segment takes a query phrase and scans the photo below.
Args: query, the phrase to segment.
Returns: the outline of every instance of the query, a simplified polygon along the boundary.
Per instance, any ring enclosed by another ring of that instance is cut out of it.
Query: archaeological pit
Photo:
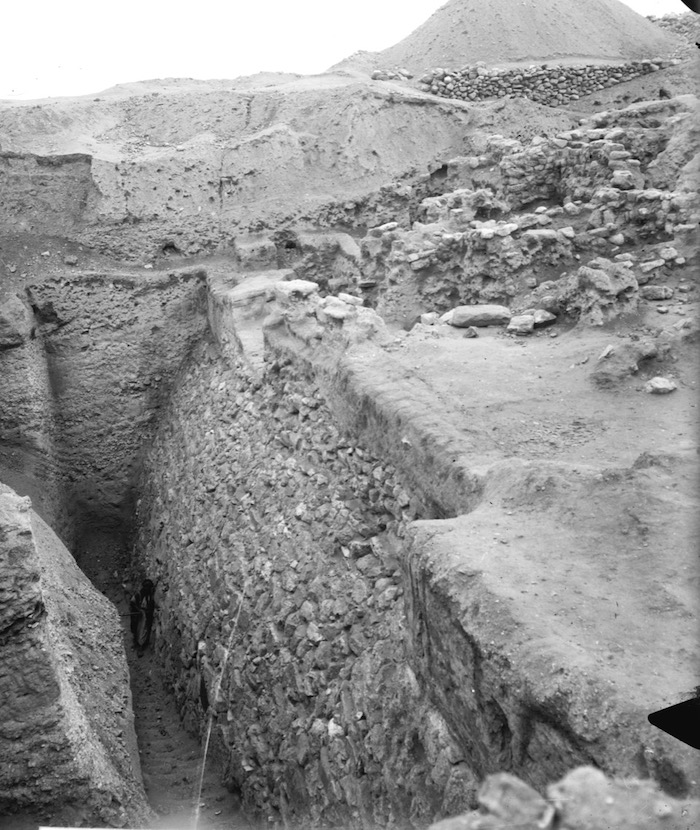
[[[156,82],[115,88],[97,97],[0,104],[0,815],[8,830],[45,826],[197,828],[495,828],[692,827],[699,820],[698,750],[648,723],[648,714],[693,697],[697,681],[697,423],[698,109],[688,83],[698,61],[675,58],[653,70],[672,95],[654,98],[647,73],[551,106],[512,95],[473,103],[444,95],[347,70],[315,77],[265,76],[258,82]],[[154,580],[157,611],[150,646],[142,653],[131,646],[128,598],[145,577]],[[646,97],[630,104],[635,82]]]

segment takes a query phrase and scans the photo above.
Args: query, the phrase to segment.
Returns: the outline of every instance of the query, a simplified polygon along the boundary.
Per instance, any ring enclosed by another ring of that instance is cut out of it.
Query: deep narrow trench
[[[110,307],[126,321],[116,336],[101,333],[87,340],[84,319],[45,334],[52,340],[47,372],[57,404],[51,431],[64,482],[62,507],[76,561],[93,585],[113,602],[121,616],[142,775],[148,800],[159,818],[152,827],[193,829],[210,830],[250,827],[239,806],[270,826],[317,824],[384,826],[391,822],[425,826],[441,807],[441,785],[432,779],[435,758],[457,754],[441,715],[432,711],[406,659],[411,623],[404,611],[405,578],[401,549],[409,521],[446,515],[432,500],[416,494],[368,429],[362,439],[333,414],[322,378],[284,352],[273,352],[263,381],[227,358],[208,329],[201,281],[173,275],[143,296],[139,281],[75,282],[65,298],[60,286],[43,287],[46,305],[63,302],[62,316],[70,320],[77,303],[89,299],[105,321]],[[156,624],[150,648],[140,657],[131,646],[128,598],[146,576],[158,582]],[[198,789],[202,755],[201,739],[213,710],[216,714],[201,796]],[[463,772],[446,767],[446,776],[458,786]],[[160,331],[179,332],[176,349]],[[467,806],[467,789],[449,809]],[[170,315],[159,309],[173,293]],[[440,732],[440,749],[434,747],[431,730]],[[170,327],[152,327],[164,314]],[[138,525],[138,539],[131,539],[131,521]]]
[[[121,618],[125,651],[130,674],[130,681],[140,762],[145,791],[150,805],[159,818],[150,827],[174,830],[248,830],[252,825],[242,814],[238,797],[227,790],[221,782],[218,764],[214,757],[207,757],[200,794],[199,789],[202,772],[203,744],[183,726],[172,691],[167,685],[156,656],[160,627],[157,613],[150,644],[141,655],[132,645],[129,613],[130,575],[129,534],[124,528],[92,525],[84,530],[76,547],[76,560],[93,585],[113,602]]]

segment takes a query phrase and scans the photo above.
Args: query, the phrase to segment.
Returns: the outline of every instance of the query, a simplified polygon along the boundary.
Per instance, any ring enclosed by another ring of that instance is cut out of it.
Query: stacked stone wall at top
[[[503,97],[509,95],[526,98],[546,106],[559,106],[573,102],[583,96],[677,64],[677,59],[656,61],[644,60],[612,65],[598,64],[549,66],[545,64],[509,69],[492,68],[479,64],[454,70],[437,67],[420,79],[420,89],[442,97],[471,101],[480,101]]]

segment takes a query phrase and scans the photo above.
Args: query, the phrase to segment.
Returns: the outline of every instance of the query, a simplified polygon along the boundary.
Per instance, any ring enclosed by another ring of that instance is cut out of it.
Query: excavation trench
[[[409,521],[442,514],[436,499],[420,500],[388,460],[358,444],[341,414],[328,405],[332,390],[308,364],[279,349],[255,372],[208,324],[213,314],[203,272],[193,270],[144,277],[88,274],[70,281],[50,280],[28,289],[37,331],[26,352],[13,355],[19,370],[37,379],[28,390],[18,370],[15,394],[32,417],[33,436],[14,464],[27,480],[36,479],[39,457],[45,473],[39,491],[42,511],[67,542],[84,574],[117,606],[123,621],[143,779],[152,807],[170,824],[188,821],[199,803],[201,827],[242,826],[243,814],[270,824],[317,821],[382,826],[393,816],[427,822],[439,808],[440,788],[430,783],[433,763],[421,745],[427,727],[447,732],[438,715],[432,716],[405,658],[403,538]],[[133,589],[145,575],[156,581],[158,610],[152,645],[141,658],[130,648],[126,583]],[[201,800],[195,796],[204,736],[212,725]],[[468,803],[458,794],[446,809],[456,810]],[[460,764],[455,782],[466,775]]]
[[[642,763],[636,742],[590,733],[587,714],[624,706],[599,684],[585,682],[543,638],[535,650],[510,610],[512,597],[483,578],[483,557],[502,558],[503,502],[511,503],[565,481],[563,470],[520,463],[475,467],[472,437],[448,426],[435,412],[434,392],[405,384],[389,349],[354,352],[346,347],[378,326],[370,309],[357,312],[357,323],[328,320],[312,300],[283,298],[266,319],[264,353],[261,321],[270,275],[248,295],[249,286],[214,285],[196,270],[144,278],[101,276],[32,286],[31,301],[41,322],[24,355],[18,353],[17,410],[31,413],[33,446],[25,448],[23,474],[36,482],[42,468],[45,514],[63,533],[84,573],[127,615],[124,585],[148,577],[156,582],[157,615],[152,645],[141,658],[129,646],[128,617],[123,615],[143,778],[152,805],[167,826],[187,826],[200,803],[200,826],[214,830],[256,822],[274,826],[419,827],[474,807],[478,783],[492,771],[513,770],[541,790],[573,766],[585,764],[636,772]],[[648,773],[680,793],[689,786],[680,762],[658,742]],[[544,530],[529,501],[512,523],[533,522],[532,540]],[[210,751],[201,799],[194,796],[205,737]],[[34,369],[29,402],[21,384],[27,364]],[[569,477],[573,500],[588,483]]]
[[[129,581],[134,572],[129,543],[130,531],[113,528],[95,528],[84,533],[77,544],[76,559],[91,582],[115,604],[121,617],[124,636],[124,647],[128,663],[140,765],[146,796],[157,818],[150,826],[155,827],[212,830],[249,828],[253,825],[241,814],[239,798],[224,787],[216,759],[204,759],[203,742],[184,728],[172,692],[156,657],[157,642],[162,633],[157,623],[149,647],[140,653],[133,647],[129,613]]]
[[[99,504],[77,520],[76,559],[88,578],[117,605],[123,621],[143,779],[150,804],[169,826],[190,821],[199,804],[199,827],[247,826],[248,820],[293,824],[318,807],[303,777],[291,778],[279,758],[291,755],[300,771],[313,763],[311,742],[342,728],[338,710],[356,726],[355,745],[338,746],[339,756],[331,759],[319,746],[318,783],[332,793],[349,762],[358,781],[381,769],[367,757],[366,742],[385,743],[383,719],[390,715],[394,730],[408,693],[417,703],[415,684],[402,660],[404,572],[400,548],[407,522],[433,512],[401,485],[399,474],[335,426],[318,380],[280,353],[264,377],[253,376],[228,362],[207,333],[173,380],[171,398],[163,403],[129,497],[137,504],[132,526],[100,520]],[[145,575],[156,581],[158,610],[152,645],[141,657],[130,644],[128,594]],[[379,810],[369,812],[378,795],[368,793],[353,804],[333,805],[331,820],[349,818],[382,825],[399,804],[411,802],[403,794],[389,803],[386,781],[376,790],[386,800]],[[419,721],[393,750],[407,768],[429,765],[419,744]],[[203,749],[210,728],[211,737],[201,796],[197,796]],[[383,701],[393,680],[399,692],[389,715]]]

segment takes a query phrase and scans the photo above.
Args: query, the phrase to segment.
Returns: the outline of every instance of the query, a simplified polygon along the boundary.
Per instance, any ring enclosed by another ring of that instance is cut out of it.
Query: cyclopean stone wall
[[[133,722],[128,672],[122,648],[120,622],[112,605],[91,586],[53,532],[31,509],[30,501],[0,483],[0,698],[3,702],[0,715],[0,815],[7,816],[17,811],[34,813],[44,824],[53,819],[72,825],[138,826],[150,817],[143,792]]]
[[[214,745],[228,785],[241,793],[245,809],[274,821],[311,819],[357,826],[381,825],[392,818],[423,823],[471,804],[474,778],[438,712],[425,700],[403,655],[403,569],[397,551],[409,520],[430,513],[419,498],[409,493],[394,466],[345,435],[329,411],[321,385],[313,374],[281,353],[269,363],[265,379],[255,379],[223,360],[214,344],[202,345],[180,381],[147,463],[147,474],[139,507],[139,563],[158,584],[160,619],[156,642],[187,726],[196,732],[203,731],[209,706],[215,714]]]
[[[528,98],[538,103],[550,106],[557,106],[569,103],[584,95],[675,65],[681,61],[660,59],[656,61],[645,60],[615,65],[566,65],[550,67],[546,64],[510,69],[488,67],[482,63],[466,66],[456,71],[438,67],[420,78],[420,89],[442,97],[473,101],[487,100],[508,95]]]

